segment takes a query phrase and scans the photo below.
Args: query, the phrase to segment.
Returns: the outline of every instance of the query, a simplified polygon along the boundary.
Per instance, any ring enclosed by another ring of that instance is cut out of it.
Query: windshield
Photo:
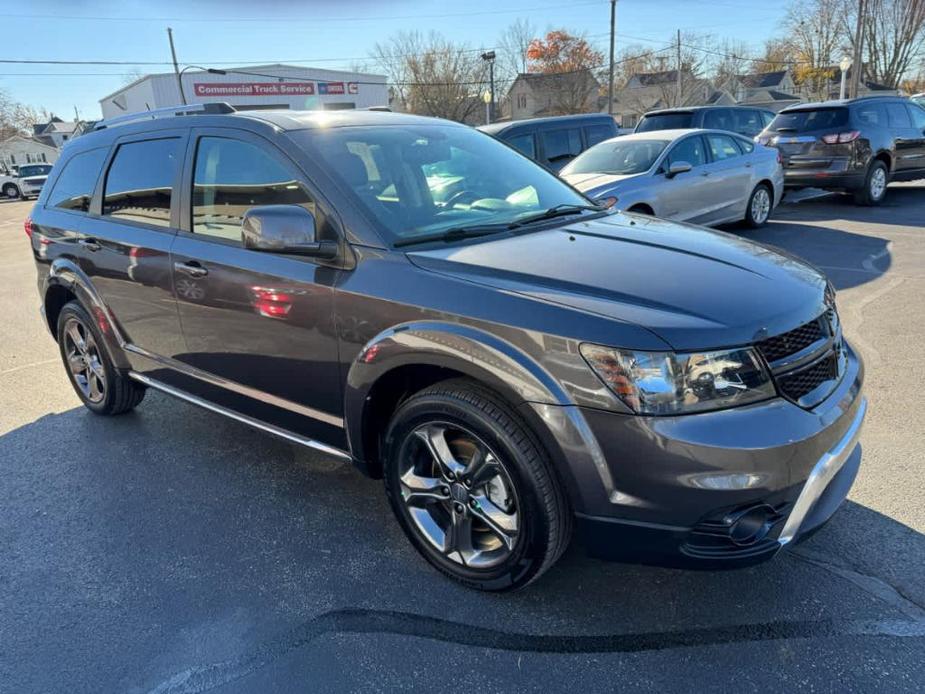
[[[634,132],[646,132],[671,129],[683,129],[690,128],[693,117],[693,113],[665,113],[663,114],[653,114],[644,116],[636,128]]]
[[[294,133],[327,164],[327,170],[352,192],[356,202],[378,221],[391,244],[452,229],[490,225],[504,225],[559,205],[589,205],[588,201],[549,172],[490,136],[468,127],[429,125],[360,126],[308,130]]]
[[[19,176],[24,177],[46,175],[51,171],[52,166],[48,164],[42,165],[27,165],[19,167]]]
[[[793,111],[778,114],[767,128],[771,131],[780,132],[805,132],[824,129],[836,128],[844,126],[848,123],[848,109],[843,107],[834,107],[809,110]]]
[[[604,142],[594,146],[579,156],[562,170],[561,174],[600,173],[627,175],[642,173],[649,170],[668,144],[667,140],[633,140],[617,139]]]

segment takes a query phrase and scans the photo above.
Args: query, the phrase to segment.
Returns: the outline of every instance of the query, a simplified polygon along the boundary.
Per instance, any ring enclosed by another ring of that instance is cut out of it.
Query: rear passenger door
[[[190,369],[181,388],[297,433],[341,447],[345,445],[341,423],[342,401],[333,310],[334,282],[340,270],[322,261],[308,257],[244,249],[240,238],[244,212],[258,205],[301,205],[314,214],[320,239],[338,239],[333,212],[308,185],[301,170],[275,144],[253,133],[225,128],[196,128],[190,139],[183,189],[185,215],[171,254],[177,302],[187,349],[179,360]]]
[[[538,134],[541,143],[543,162],[550,169],[557,172],[578,155],[582,152],[581,132],[579,127],[542,131]]]
[[[907,174],[922,166],[920,155],[920,150],[922,139],[922,133],[914,128],[910,114],[907,110],[905,104],[898,102],[888,102],[883,105],[887,113],[889,129],[895,143],[896,153],[896,159],[893,169],[894,174],[902,175]]]
[[[910,170],[915,170],[925,176],[925,109],[915,104],[909,103],[906,107],[912,120],[913,130],[910,134],[910,138],[914,138],[915,142],[915,146],[909,146],[910,164],[911,162]]]
[[[129,344],[130,351],[170,357],[182,352],[185,348],[173,296],[169,254],[179,220],[179,201],[177,196],[187,135],[182,131],[163,131],[119,138],[109,153],[96,202],[98,209],[91,209],[91,219],[83,225],[79,240],[81,251],[80,264],[109,310],[120,332]],[[139,370],[145,371],[145,364],[138,364]]]

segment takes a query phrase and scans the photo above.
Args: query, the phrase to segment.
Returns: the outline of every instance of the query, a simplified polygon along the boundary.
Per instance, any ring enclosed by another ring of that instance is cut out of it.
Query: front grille
[[[803,350],[824,337],[820,319],[816,319],[790,331],[774,337],[768,338],[758,343],[758,348],[768,362],[774,362]]]
[[[777,382],[780,389],[788,398],[798,401],[808,395],[825,382],[834,380],[839,376],[838,369],[839,361],[836,352],[828,352],[824,358],[814,363],[806,369],[778,377]]]

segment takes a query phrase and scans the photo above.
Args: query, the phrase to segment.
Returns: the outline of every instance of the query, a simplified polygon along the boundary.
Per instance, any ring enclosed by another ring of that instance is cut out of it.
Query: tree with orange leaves
[[[554,30],[547,33],[545,38],[534,39],[530,44],[527,53],[529,72],[548,73],[576,72],[586,69],[600,68],[603,63],[603,54],[593,49],[583,37],[574,35],[565,30]]]

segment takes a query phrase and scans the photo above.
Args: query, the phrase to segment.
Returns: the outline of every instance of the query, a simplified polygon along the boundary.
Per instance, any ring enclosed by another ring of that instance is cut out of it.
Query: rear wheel
[[[474,589],[504,591],[524,587],[553,565],[567,545],[571,530],[571,517],[564,494],[541,447],[515,413],[494,393],[466,379],[442,382],[413,395],[400,406],[389,425],[384,445],[386,490],[395,515],[412,544],[436,569]]]
[[[2,191],[5,198],[11,199],[15,199],[20,197],[20,192],[17,186],[11,183],[8,183],[3,186]]]
[[[854,192],[854,200],[857,205],[872,206],[880,204],[885,196],[889,178],[888,170],[884,162],[880,160],[874,160],[871,164],[868,170],[863,187]]]
[[[754,228],[758,228],[764,226],[770,217],[773,205],[773,194],[770,188],[765,184],[759,184],[753,191],[749,199],[744,220],[747,226]]]
[[[131,410],[140,403],[144,396],[145,389],[115,368],[103,346],[103,340],[98,327],[84,308],[76,300],[64,305],[59,315],[57,329],[59,349],[71,383],[84,405],[94,413],[102,415],[117,415]]]

